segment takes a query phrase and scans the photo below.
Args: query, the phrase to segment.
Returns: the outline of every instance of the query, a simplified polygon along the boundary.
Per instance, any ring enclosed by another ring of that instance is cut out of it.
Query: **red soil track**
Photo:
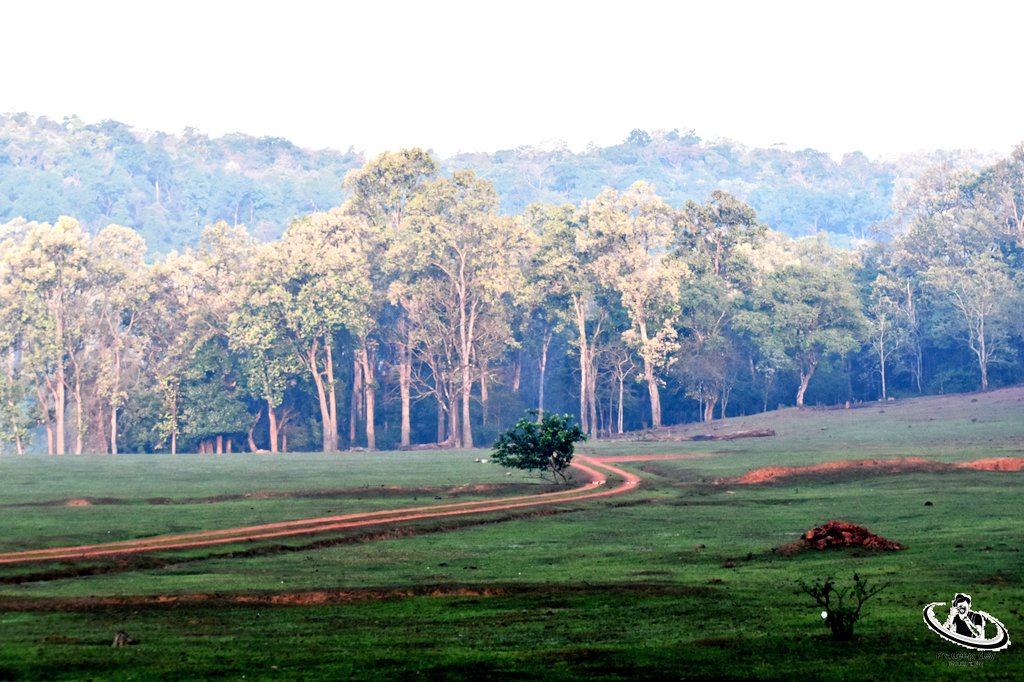
[[[587,481],[583,486],[564,491],[427,506],[306,519],[117,542],[0,553],[0,564],[53,560],[81,560],[151,551],[189,548],[267,539],[424,519],[517,509],[547,504],[579,501],[624,493],[634,489],[640,481],[638,476],[625,470],[585,456],[577,456],[573,467],[587,476]],[[623,479],[610,487],[606,481],[608,473]]]
[[[721,484],[755,484],[770,483],[797,476],[824,475],[855,470],[897,474],[902,473],[948,471],[959,469],[970,469],[992,471],[1024,471],[1024,457],[1005,457],[989,458],[955,464],[942,463],[916,457],[883,460],[874,459],[833,461],[812,465],[791,467],[775,466],[759,468],[737,477],[722,479],[715,482]]]

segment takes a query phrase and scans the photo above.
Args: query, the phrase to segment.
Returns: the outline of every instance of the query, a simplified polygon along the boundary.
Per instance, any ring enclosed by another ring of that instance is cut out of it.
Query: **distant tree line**
[[[152,258],[197,245],[203,227],[222,220],[232,226],[243,225],[259,240],[277,239],[294,216],[339,206],[346,197],[341,182],[346,173],[366,163],[362,153],[304,150],[284,139],[233,134],[213,139],[192,128],[179,135],[140,131],[115,121],[88,124],[73,116],[59,122],[43,117],[0,115],[0,223],[20,218],[51,223],[63,215],[75,216],[90,234],[111,223],[132,227],[145,238]],[[665,201],[678,207],[690,200],[703,201],[713,189],[723,190],[753,206],[762,221],[793,237],[826,232],[834,245],[848,245],[866,237],[868,227],[890,216],[890,202],[927,168],[945,161],[980,168],[984,158],[975,153],[935,152],[882,162],[852,152],[838,161],[820,150],[752,149],[727,140],[703,140],[692,131],[633,131],[620,144],[574,152],[560,145],[544,149],[526,146],[492,153],[465,153],[440,161],[443,173],[470,170],[495,185],[501,214],[519,215],[532,203],[579,204],[609,187],[624,193],[637,179],[654,184]]]
[[[12,220],[0,228],[0,435],[9,451],[24,452],[32,433],[45,434],[48,452],[149,452],[382,448],[422,446],[470,447],[489,443],[527,410],[573,413],[592,440],[633,429],[757,412],[783,405],[831,405],[921,393],[984,389],[1024,379],[1022,304],[1024,252],[1024,153],[1024,149],[978,172],[943,167],[925,174],[878,229],[879,239],[856,251],[833,248],[822,236],[794,239],[766,227],[752,207],[723,190],[674,207],[642,180],[621,191],[605,189],[579,204],[531,204],[517,214],[502,214],[493,184],[466,170],[442,174],[435,159],[419,148],[384,154],[346,175],[344,204],[294,219],[278,239],[258,241],[243,226],[220,220],[206,227],[197,246],[147,262],[145,239],[136,231],[113,223],[93,235],[70,216],[49,223]]]

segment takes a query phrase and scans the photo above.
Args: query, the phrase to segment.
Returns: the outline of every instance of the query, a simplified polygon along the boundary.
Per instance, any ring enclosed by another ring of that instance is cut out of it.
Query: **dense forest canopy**
[[[203,227],[221,220],[234,226],[244,224],[257,239],[277,239],[293,217],[339,205],[348,197],[341,183],[346,173],[367,161],[360,152],[306,151],[281,138],[259,138],[238,134],[213,139],[191,128],[180,136],[139,131],[113,120],[91,125],[73,117],[60,122],[26,114],[0,115],[0,223],[19,218],[53,223],[60,215],[73,215],[93,234],[111,222],[131,227],[142,235],[154,256],[196,245]],[[607,186],[622,192],[638,179],[654,184],[665,201],[677,207],[689,200],[702,201],[715,189],[726,191],[751,205],[766,224],[793,237],[828,232],[832,243],[846,245],[868,236],[869,227],[890,215],[890,204],[923,172],[938,164],[977,168],[992,160],[971,152],[918,154],[883,163],[854,152],[837,161],[823,151],[750,148],[727,140],[702,141],[693,131],[633,131],[618,145],[575,153],[563,147],[548,148],[524,147],[492,153],[461,154],[439,161],[442,171],[471,170],[494,185],[503,214],[520,214],[532,203],[578,203],[594,197]]]
[[[646,179],[600,188],[578,201],[534,202],[510,211],[494,183],[472,170],[448,169],[423,149],[405,149],[360,162],[357,155],[312,155],[278,140],[139,138],[119,124],[79,127],[34,121],[47,134],[3,147],[14,168],[63,178],[50,195],[59,207],[81,210],[49,220],[13,218],[0,226],[0,438],[8,451],[208,451],[486,445],[527,410],[574,413],[590,438],[687,421],[706,421],[788,405],[842,405],[912,394],[984,389],[1023,379],[1024,150],[977,169],[946,164],[918,171],[918,181],[903,187],[871,229],[882,238],[852,249],[834,247],[823,230],[797,239],[769,226],[753,204],[713,183],[699,199],[674,199]],[[222,191],[222,165],[260,157],[268,181],[306,190],[337,180],[340,203],[320,206],[315,199],[277,226],[255,206],[233,201],[214,209],[183,188],[190,173],[178,165],[187,154],[206,163],[208,198]],[[111,203],[69,203],[105,185],[95,178],[61,176],[75,158],[104,159],[111,174],[135,149],[134,172],[116,177],[133,189]],[[163,253],[159,220],[137,230],[133,217],[145,216],[154,203],[203,226],[194,244]],[[710,149],[689,138],[681,142],[635,132],[624,145],[644,150],[671,142]],[[87,154],[57,143],[68,135],[85,136],[95,144]],[[166,151],[167,165],[155,171],[149,155],[156,147]],[[872,167],[864,159],[821,168]]]

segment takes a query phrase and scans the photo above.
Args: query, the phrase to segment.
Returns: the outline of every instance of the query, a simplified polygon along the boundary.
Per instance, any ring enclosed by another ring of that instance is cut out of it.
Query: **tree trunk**
[[[407,448],[411,446],[411,393],[412,371],[412,340],[408,337],[403,341],[398,343],[399,359],[399,382],[401,405],[401,424],[400,447]]]
[[[366,425],[367,449],[372,451],[376,449],[375,426],[375,388],[372,382],[367,382],[365,387],[366,393]],[[385,430],[387,430],[387,424],[385,420]]]
[[[923,355],[916,314],[913,298],[913,289],[909,278],[906,283],[906,314],[910,324],[911,334],[911,338],[913,339],[915,364],[912,370],[917,388],[918,393],[922,393]]]
[[[278,453],[278,432],[277,415],[272,400],[267,397],[267,403],[269,430],[269,439],[270,451],[275,454]]]
[[[800,384],[796,399],[796,403],[797,407],[803,407],[805,394],[809,383],[816,369],[817,361],[807,362],[807,368],[801,365],[800,370]]]
[[[645,357],[644,362],[644,372],[645,378],[648,388],[651,406],[652,427],[657,428],[662,425],[662,421],[659,389],[657,384],[657,380],[654,374],[653,366]]]
[[[704,403],[704,408],[703,421],[707,423],[713,422],[714,418],[714,409],[717,402],[717,396],[712,392],[708,398]]]
[[[112,455],[118,455],[117,436],[118,426],[117,411],[117,407],[114,405],[110,405],[110,451]]]
[[[324,384],[324,379],[319,370],[317,358],[319,343],[316,339],[310,347],[305,360],[314,381],[317,391],[322,423],[322,451],[327,452],[337,452],[337,437],[336,428],[332,428],[332,418],[330,410],[327,390]],[[332,439],[332,430],[334,434]]]
[[[51,457],[54,453],[55,442],[52,421],[50,417],[50,405],[48,391],[40,384],[37,374],[35,382],[36,393],[38,406],[40,410],[40,418],[45,427],[47,435],[48,453]]]
[[[579,346],[580,368],[581,373],[580,382],[580,429],[585,433],[589,433],[589,427],[587,403],[588,377],[588,348],[586,330],[585,308],[581,298],[574,296],[573,299],[577,325]]]
[[[56,441],[55,446],[57,456],[66,454],[65,433],[66,426],[65,421],[66,397],[65,373],[62,359],[59,364],[57,377],[55,381],[54,402],[55,436]]]
[[[459,448],[463,447],[463,433],[460,428],[459,423],[458,400],[457,396],[458,394],[457,385],[454,378],[449,382],[448,389],[447,409],[448,421],[448,434],[455,447]]]
[[[624,409],[623,405],[624,397],[624,385],[625,373],[621,371],[618,376],[618,401],[617,424],[617,434],[624,434],[623,425],[624,427]]]
[[[81,369],[78,359],[74,353],[70,353],[69,356],[72,363],[73,370],[74,384],[73,394],[75,402],[75,426],[76,430],[75,455],[81,455],[84,449],[84,437],[85,433],[83,404],[82,400],[81,381]]]
[[[589,421],[590,431],[589,437],[593,440],[598,440],[599,436],[599,424],[597,412],[597,403],[596,392],[597,374],[596,355],[594,347],[592,343],[590,351],[590,359],[588,371],[588,387],[587,385]]]
[[[65,415],[66,397],[65,354],[64,321],[63,316],[59,311],[55,314],[56,328],[56,338],[58,342],[58,358],[56,364],[56,371],[54,397],[56,449],[56,455],[65,455]]]
[[[8,398],[7,405],[11,420],[12,433],[16,447],[16,451],[18,455],[24,455],[24,446],[21,435],[21,429],[18,420],[18,415],[20,412],[20,408],[16,406],[12,398]],[[10,386],[15,386],[15,368],[17,364],[18,357],[18,350],[12,345],[9,354],[7,372],[8,381]]]
[[[654,365],[650,357],[650,350],[649,352],[650,341],[648,337],[646,324],[645,320],[641,319],[638,324],[642,346],[641,346],[644,365],[644,374],[650,396],[652,423],[652,428],[659,428],[662,424],[662,420],[659,388],[657,382]]]
[[[375,392],[376,386],[375,382],[374,357],[369,348],[367,340],[363,339],[358,354],[358,359],[362,367],[363,385],[365,400],[365,427],[367,442],[367,450],[376,450],[375,433]]]
[[[467,360],[463,362],[462,371],[461,401],[462,409],[462,447],[467,448],[473,448],[473,439],[471,425],[471,411],[470,413],[472,384],[471,369]]]
[[[488,387],[488,369],[486,361],[481,362],[480,381],[480,397],[482,409],[482,422],[485,427],[488,422],[488,402],[489,398]]]
[[[247,433],[248,444],[251,452],[257,452],[258,449],[253,436],[254,431],[262,416],[262,410],[258,412],[256,418],[250,426]]]
[[[544,334],[542,345],[539,367],[540,372],[539,377],[538,406],[538,411],[537,420],[539,424],[542,421],[544,413],[546,368],[549,348],[551,343],[552,335],[546,328]],[[517,365],[517,371],[521,369],[521,365]]]
[[[354,446],[357,436],[357,423],[362,420],[363,410],[362,368],[358,358],[353,359],[353,375],[350,414],[349,443]]]
[[[471,412],[471,397],[473,381],[472,368],[473,353],[475,345],[475,327],[478,302],[471,300],[469,283],[465,272],[466,262],[464,257],[460,263],[458,280],[454,282],[457,292],[459,312],[459,332],[457,349],[461,371],[462,435],[461,447],[473,448]]]
[[[885,357],[884,351],[880,349],[880,370],[881,388],[882,400],[887,400],[886,368]]]
[[[988,391],[988,382],[987,367],[989,358],[986,345],[985,324],[983,316],[978,324],[978,349],[977,353],[981,375],[981,391]]]
[[[80,377],[76,366],[74,391],[76,424],[75,423],[76,432],[75,447],[74,454],[81,455],[84,450],[84,442],[85,430]]]
[[[445,420],[446,414],[443,400],[438,393],[437,400],[437,433],[436,442],[439,444],[446,442],[446,434],[445,436],[446,424]]]
[[[324,347],[326,358],[326,376],[328,384],[329,399],[330,437],[332,452],[337,451],[339,438],[338,427],[336,390],[336,384],[333,364],[332,347],[329,339],[325,339]]]
[[[516,394],[520,393],[522,373],[522,351],[516,353],[514,365],[513,369],[512,388],[513,393]]]
[[[281,416],[278,420],[278,425],[277,430],[280,443],[279,452],[284,453],[288,452],[288,443],[287,445],[289,427],[294,418],[294,411],[291,407],[285,406],[282,410]]]
[[[216,438],[216,454],[223,454],[223,435],[218,434]]]
[[[178,424],[177,420],[178,416],[178,387],[176,384],[173,390],[172,417],[171,444],[171,454],[174,455],[177,453],[176,440],[177,440]]]

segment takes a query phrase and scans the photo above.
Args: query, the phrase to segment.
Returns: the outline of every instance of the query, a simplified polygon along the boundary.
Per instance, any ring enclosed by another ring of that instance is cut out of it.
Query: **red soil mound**
[[[73,507],[84,506],[92,506],[92,503],[88,499],[80,498],[78,499],[71,499],[66,501],[64,505]]]
[[[903,546],[871,533],[862,526],[842,521],[831,520],[822,526],[815,527],[804,534],[802,541],[807,547],[821,550],[830,547],[863,547],[886,550],[902,550]]]

